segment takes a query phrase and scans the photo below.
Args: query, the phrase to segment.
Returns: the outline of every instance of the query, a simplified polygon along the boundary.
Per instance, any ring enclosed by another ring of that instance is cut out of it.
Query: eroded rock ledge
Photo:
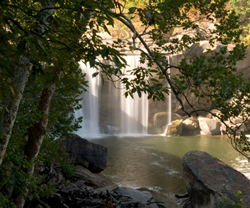
[[[187,188],[188,194],[190,198],[192,207],[197,208],[215,208],[220,207],[220,204],[225,196],[227,197],[228,201],[235,201],[238,190],[242,191],[243,197],[243,206],[241,207],[246,207],[250,205],[250,181],[242,174],[231,167],[227,165],[218,159],[212,156],[205,152],[197,151],[191,151],[186,154],[183,158],[183,171],[184,181]]]

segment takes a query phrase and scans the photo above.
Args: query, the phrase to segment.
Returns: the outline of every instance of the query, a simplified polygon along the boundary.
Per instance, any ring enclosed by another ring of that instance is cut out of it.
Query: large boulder
[[[200,126],[201,132],[199,132],[203,135],[220,135],[221,133],[221,128],[220,130],[221,124],[221,122],[215,119],[212,119],[203,117],[199,117],[198,119],[199,123],[199,128]]]
[[[74,158],[77,164],[82,166],[88,169],[92,172],[94,173],[98,173],[102,171],[106,168],[107,158],[107,148],[102,146],[98,144],[93,143],[76,135],[73,135],[69,136],[65,136],[62,140],[62,141],[65,145],[66,149],[67,154],[68,153],[69,157]]]
[[[250,49],[247,49],[246,57],[242,60],[237,62],[237,67],[238,71],[237,71],[238,73],[242,72],[243,76],[243,78],[247,80],[250,76]]]
[[[178,120],[172,121],[172,123],[165,126],[164,129],[166,129],[165,134],[167,136],[180,136],[182,133],[182,122],[183,120],[182,119]]]
[[[189,198],[190,196],[191,206],[195,208],[212,208],[219,207],[225,196],[226,196],[229,202],[235,201],[238,190],[242,191],[243,197],[243,208],[250,204],[250,181],[242,174],[231,167],[227,165],[218,159],[213,157],[206,152],[196,151],[191,151],[186,154],[183,158],[183,166],[184,182],[188,192]]]
[[[183,121],[183,128],[189,130],[194,130],[198,128],[199,128],[199,126],[198,119],[194,117],[190,117],[186,119]]]
[[[182,135],[195,135],[200,134],[199,122],[197,118],[195,117],[189,117],[183,121],[182,124]]]
[[[218,115],[217,116],[221,114],[221,111],[217,109],[212,109],[210,112],[212,113],[208,113],[206,117],[212,119],[217,117],[214,115]]]
[[[168,124],[169,120],[169,113],[167,112],[157,112],[159,113],[155,113],[152,119],[152,122],[155,127],[161,128]],[[170,119],[174,120],[181,119],[181,116],[177,115],[179,114],[172,113],[171,116],[172,118]]]
[[[224,123],[222,123],[220,128],[221,135],[226,135],[227,134],[227,128],[226,125],[229,125],[230,126],[230,122],[229,121],[225,121],[225,124]],[[225,124],[227,124],[225,125]]]

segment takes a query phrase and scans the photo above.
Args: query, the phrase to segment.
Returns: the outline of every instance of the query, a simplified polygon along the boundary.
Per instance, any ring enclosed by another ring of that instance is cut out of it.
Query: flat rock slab
[[[227,165],[220,160],[212,156],[205,152],[197,151],[191,151],[186,154],[183,158],[183,168],[184,180],[193,208],[214,208],[219,207],[225,196],[227,197],[228,201],[235,201],[238,190],[242,191],[243,197],[243,206],[241,207],[246,207],[250,205],[250,180],[248,179],[242,174],[231,167]]]
[[[129,197],[131,200],[129,203],[127,202],[121,204],[121,207],[130,207],[129,204],[132,203],[136,203],[138,202],[144,205],[143,207],[154,208],[158,208],[158,205],[151,199],[153,198],[152,194],[148,191],[141,191],[134,189],[126,187],[120,187],[114,192],[117,194]],[[153,203],[147,203],[151,201]]]
[[[167,196],[158,192],[150,190],[146,188],[141,188],[137,189],[137,190],[150,192],[152,195],[159,208],[180,208],[180,207],[177,203],[177,202],[176,198],[173,198],[169,196]]]
[[[74,172],[74,176],[71,178],[73,178],[77,181],[83,180],[86,183],[84,184],[95,188],[103,188],[107,186],[107,187],[115,185],[117,189],[118,186],[116,185],[104,176],[100,175],[102,174],[93,173],[87,169],[80,166]],[[110,189],[105,189],[108,190]]]

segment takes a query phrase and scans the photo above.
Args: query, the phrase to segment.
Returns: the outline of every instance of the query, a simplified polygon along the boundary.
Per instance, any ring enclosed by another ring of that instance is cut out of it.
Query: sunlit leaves
[[[250,42],[250,32],[249,28],[250,24],[250,20],[249,16],[250,12],[250,1],[246,0],[230,0],[230,5],[229,3],[230,8],[234,9],[237,14],[240,15],[240,23],[242,30],[243,28],[243,34],[242,32],[241,38],[248,46]]]

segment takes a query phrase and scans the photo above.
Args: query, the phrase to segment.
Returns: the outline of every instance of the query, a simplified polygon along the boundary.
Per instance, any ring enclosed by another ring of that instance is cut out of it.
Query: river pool
[[[109,178],[114,182],[121,186],[136,188],[147,188],[161,193],[170,197],[172,197],[176,194],[180,194],[186,192],[183,182],[182,171],[182,158],[187,151],[195,150],[199,150],[207,152],[213,156],[218,158],[229,165],[241,172],[250,178],[250,165],[246,159],[233,149],[230,143],[230,140],[224,137],[198,136],[189,136],[171,137],[155,136],[133,137],[113,137],[115,136],[91,139],[91,142],[100,144],[108,148],[107,169],[102,172],[102,174]]]

